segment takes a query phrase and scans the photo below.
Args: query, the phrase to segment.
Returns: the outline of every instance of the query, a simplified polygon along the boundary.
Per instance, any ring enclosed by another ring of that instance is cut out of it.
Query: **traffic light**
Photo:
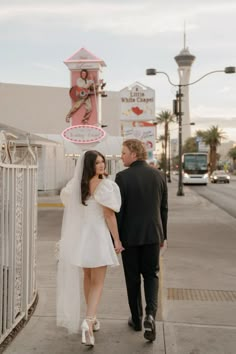
[[[178,116],[178,103],[177,99],[174,99],[173,102],[173,114],[176,116]]]

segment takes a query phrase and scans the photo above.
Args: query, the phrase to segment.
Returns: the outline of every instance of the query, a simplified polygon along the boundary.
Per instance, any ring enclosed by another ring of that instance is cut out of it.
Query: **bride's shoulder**
[[[109,179],[106,178],[101,180],[94,193],[94,197],[97,202],[114,210],[118,212],[120,207],[121,201],[120,191],[118,185],[114,182]]]
[[[102,190],[104,192],[108,191],[106,192],[111,192],[117,189],[119,189],[118,185],[113,181],[108,178],[103,178],[105,179],[101,179],[101,182],[99,182],[96,189],[95,188],[95,192],[98,192],[99,190],[100,194]]]

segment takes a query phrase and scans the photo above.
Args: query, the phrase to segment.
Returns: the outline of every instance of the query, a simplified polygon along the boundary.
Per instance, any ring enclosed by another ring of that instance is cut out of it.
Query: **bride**
[[[95,340],[93,332],[100,329],[100,324],[96,317],[97,310],[103,289],[107,266],[115,266],[119,265],[117,255],[124,249],[120,241],[118,231],[115,214],[120,209],[121,199],[119,188],[116,183],[110,180],[105,177],[105,158],[99,151],[91,150],[84,153],[80,158],[77,163],[69,194],[66,189],[62,194],[64,197],[65,208],[63,217],[58,266],[57,279],[57,325],[66,327],[70,333],[77,333],[79,329],[80,319],[80,273],[79,268],[83,268],[83,288],[86,305],[86,316],[81,325],[82,335],[82,343],[90,346],[94,346]],[[111,233],[113,241],[110,236]]]

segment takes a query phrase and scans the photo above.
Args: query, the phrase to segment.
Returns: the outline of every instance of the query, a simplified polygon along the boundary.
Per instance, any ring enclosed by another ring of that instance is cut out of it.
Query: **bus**
[[[183,183],[184,185],[189,184],[198,184],[207,185],[208,181],[208,154],[206,153],[202,153],[199,152],[195,153],[184,153],[182,157],[182,161],[183,179]]]

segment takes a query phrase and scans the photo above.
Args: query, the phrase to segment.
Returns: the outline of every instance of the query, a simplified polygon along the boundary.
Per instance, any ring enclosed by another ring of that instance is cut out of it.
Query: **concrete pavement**
[[[104,291],[99,310],[99,318],[101,322],[101,330],[96,335],[96,343],[93,351],[97,353],[114,353],[130,354],[134,353],[177,354],[236,354],[236,219],[226,213],[195,193],[187,187],[183,188],[186,196],[176,197],[177,185],[176,180],[168,184],[169,190],[169,208],[168,247],[162,251],[161,264],[161,276],[160,307],[157,320],[157,340],[152,344],[145,342],[142,333],[132,331],[127,325],[127,319],[129,315],[122,266],[108,270]],[[35,311],[29,322],[3,353],[8,354],[70,354],[87,352],[88,348],[81,345],[80,334],[69,336],[64,329],[55,327],[55,282],[56,270],[55,245],[60,236],[60,229],[63,210],[58,197],[40,197],[39,218],[37,248],[37,277],[39,293],[39,302]]]

